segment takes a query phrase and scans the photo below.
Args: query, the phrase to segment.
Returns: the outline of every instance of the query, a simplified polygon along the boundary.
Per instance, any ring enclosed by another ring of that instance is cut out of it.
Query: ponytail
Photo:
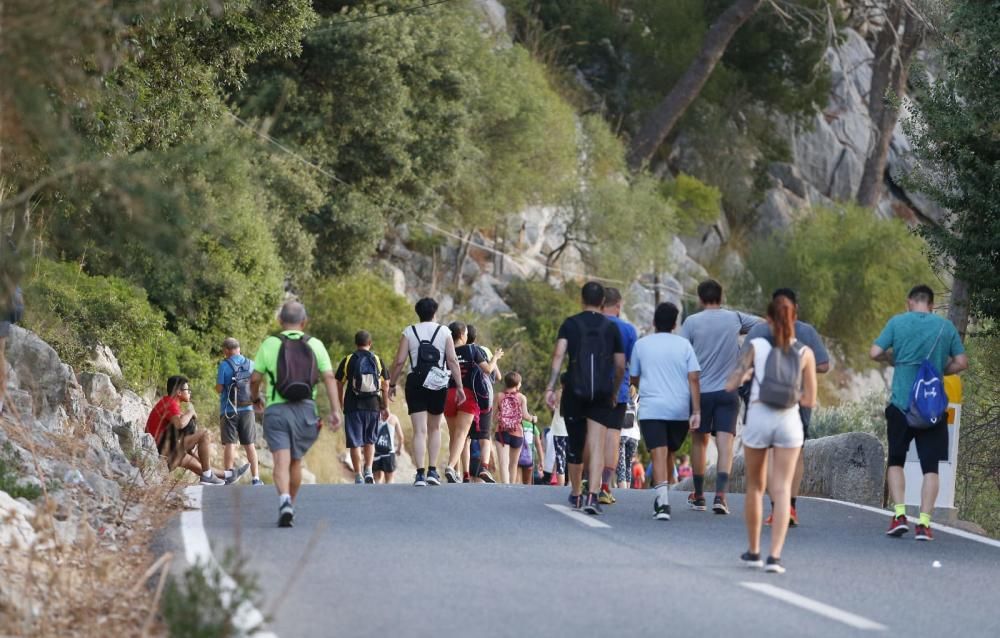
[[[767,310],[767,314],[772,323],[772,331],[775,346],[787,351],[795,335],[795,322],[797,318],[796,306],[784,296],[779,296],[771,301]]]

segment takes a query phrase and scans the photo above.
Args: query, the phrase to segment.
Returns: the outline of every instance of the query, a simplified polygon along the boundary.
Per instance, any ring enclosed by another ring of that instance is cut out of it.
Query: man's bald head
[[[303,304],[297,301],[287,301],[281,308],[279,315],[279,321],[285,330],[301,328],[305,325],[307,318],[306,310]]]

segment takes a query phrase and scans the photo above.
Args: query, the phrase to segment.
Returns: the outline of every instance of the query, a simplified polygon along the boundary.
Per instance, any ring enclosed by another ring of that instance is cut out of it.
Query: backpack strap
[[[439,323],[431,337],[429,342],[433,347],[437,335],[440,331],[443,326]],[[446,356],[445,352],[442,350],[440,362],[443,364],[445,360]],[[445,367],[441,365],[437,367]]]
[[[943,323],[938,334],[930,350],[925,358],[925,360],[930,358],[933,354],[939,342],[945,326]]]

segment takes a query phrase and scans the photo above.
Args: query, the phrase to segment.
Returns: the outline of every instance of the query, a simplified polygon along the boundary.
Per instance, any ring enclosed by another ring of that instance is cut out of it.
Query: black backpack
[[[479,407],[482,412],[487,412],[492,409],[494,395],[493,388],[493,380],[491,374],[484,373],[478,364],[473,364],[468,382],[468,385],[474,393]],[[476,344],[472,347],[480,348]]]
[[[380,396],[381,386],[381,365],[376,355],[366,350],[359,350],[348,357],[346,375],[349,380],[348,386],[354,396],[358,398],[371,398]]]
[[[252,405],[251,388],[251,379],[252,373],[249,359],[244,359],[243,363],[239,365],[234,364],[231,359],[224,359],[225,363],[232,369],[232,378],[226,389],[227,403],[234,408],[238,408]]]
[[[438,325],[431,337],[430,340],[421,339],[416,330],[416,326],[411,326],[412,332],[419,342],[416,361],[411,361],[411,366],[414,372],[421,380],[426,378],[431,369],[439,367],[442,353],[434,344],[437,335],[443,326]]]
[[[613,394],[614,356],[607,335],[608,330],[618,330],[610,320],[606,320],[595,326],[590,326],[581,318],[575,318],[580,334],[580,347],[576,357],[571,358],[568,374],[568,384],[574,396],[587,401],[593,401],[599,398],[610,398]]]
[[[376,457],[384,457],[395,452],[393,445],[392,435],[391,431],[393,426],[386,421],[381,421],[378,427],[374,449]]]
[[[278,354],[277,371],[277,381],[274,387],[275,391],[287,401],[292,402],[312,399],[313,388],[319,381],[319,372],[316,356],[308,344],[310,337],[304,333],[299,339],[292,339],[282,333],[276,336],[282,341]]]

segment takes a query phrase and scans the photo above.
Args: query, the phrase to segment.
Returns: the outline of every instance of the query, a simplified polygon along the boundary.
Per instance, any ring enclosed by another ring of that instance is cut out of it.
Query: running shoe
[[[427,486],[428,484],[426,480],[422,471],[418,471],[416,474],[414,483],[412,484],[415,486]]]
[[[611,490],[602,490],[598,496],[599,503],[603,505],[610,505],[615,503],[616,501],[610,491]]]
[[[790,511],[790,516],[789,527],[797,527],[799,524],[796,508],[793,506],[791,506]]]
[[[909,530],[907,519],[905,515],[900,515],[893,518],[889,528],[886,533],[889,536],[899,537],[908,532]]]
[[[933,535],[930,527],[922,524],[917,524],[915,527],[915,540],[920,541],[933,541]]]
[[[449,466],[445,470],[445,478],[448,483],[457,483],[461,482],[457,473],[454,469]]]
[[[764,566],[764,563],[759,553],[752,553],[748,551],[741,555],[740,559],[743,564],[749,567],[759,568]]]
[[[716,494],[713,503],[713,512],[722,515],[728,515],[730,512],[725,494]]]
[[[654,519],[658,520],[669,521],[670,519],[670,504],[660,504],[659,500],[658,498],[654,500]]]
[[[373,474],[371,471],[367,471],[364,475],[364,483],[367,484],[374,484],[375,482]]]
[[[464,477],[463,475],[462,483],[464,484],[471,483],[472,481],[471,477],[469,475],[465,475]]]
[[[568,499],[570,507],[574,509],[578,510],[582,508],[584,499],[583,495],[573,495],[571,493]]]
[[[228,484],[227,481],[219,478],[213,474],[207,478],[203,475],[200,480],[200,485],[224,485]]]
[[[773,513],[769,514],[767,518],[765,519],[764,524],[766,526],[771,526],[773,522]]]
[[[783,574],[786,570],[783,566],[780,558],[776,558],[770,555],[767,559],[765,567],[765,571],[769,573]]]
[[[250,463],[246,463],[241,466],[232,470],[230,477],[225,479],[225,483],[228,485],[238,482],[243,475],[250,469]]]
[[[278,527],[293,527],[294,513],[294,509],[290,501],[283,501],[279,507],[279,512]]]
[[[253,479],[252,480],[252,485],[255,486],[263,486],[264,482],[259,478],[255,478]]]
[[[598,495],[594,493],[589,493],[586,498],[585,503],[582,508],[585,513],[595,516],[602,514],[603,512]]]
[[[484,481],[485,483],[492,484],[496,483],[495,479],[492,475],[488,470],[489,469],[481,469],[478,475],[480,479]]]
[[[697,494],[693,492],[688,496],[688,503],[691,509],[698,511],[706,511],[706,501],[703,494]]]
[[[434,486],[439,486],[441,483],[440,476],[435,468],[427,471],[426,481],[427,485]]]
[[[365,482],[364,476],[361,474],[356,474],[354,482],[356,484],[364,484]]]

